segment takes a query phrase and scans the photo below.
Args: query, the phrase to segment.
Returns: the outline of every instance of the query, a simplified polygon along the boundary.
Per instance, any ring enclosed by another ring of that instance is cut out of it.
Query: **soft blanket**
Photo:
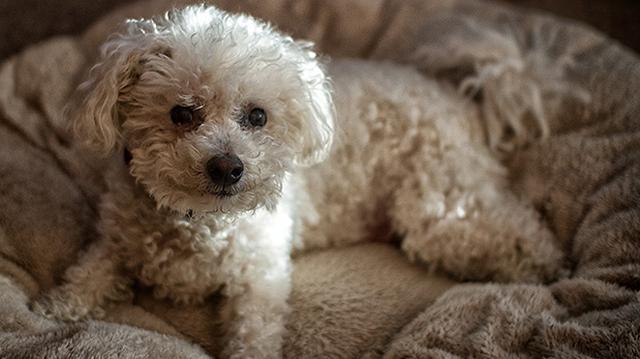
[[[427,74],[455,84],[474,98],[492,132],[502,135],[488,139],[511,169],[514,191],[531,199],[554,230],[572,268],[567,278],[548,285],[493,284],[489,283],[457,284],[408,263],[396,249],[377,243],[311,253],[296,259],[289,333],[285,341],[285,356],[293,358],[324,357],[446,358],[451,357],[640,357],[640,181],[640,132],[640,63],[636,56],[610,40],[578,24],[538,14],[528,14],[492,3],[459,0],[299,1],[272,0],[263,2],[222,0],[215,2],[226,9],[246,11],[274,22],[297,37],[311,38],[325,54],[390,60],[410,64]],[[176,1],[158,0],[126,7],[110,15],[81,37],[53,39],[6,61],[0,68],[0,240],[0,357],[205,357],[216,354],[216,300],[201,307],[186,308],[155,301],[141,289],[133,305],[122,305],[109,314],[108,321],[92,321],[67,325],[44,320],[27,310],[30,298],[51,287],[94,234],[95,204],[103,187],[100,161],[78,149],[65,133],[62,107],[78,78],[92,61],[96,47],[122,18],[145,16],[163,11]]]

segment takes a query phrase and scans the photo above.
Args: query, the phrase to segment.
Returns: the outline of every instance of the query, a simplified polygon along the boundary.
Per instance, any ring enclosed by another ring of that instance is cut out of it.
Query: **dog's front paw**
[[[84,319],[88,317],[101,317],[105,313],[99,308],[93,308],[86,303],[81,297],[60,288],[56,288],[37,299],[31,304],[31,310],[34,312],[50,319],[68,321],[76,321]]]

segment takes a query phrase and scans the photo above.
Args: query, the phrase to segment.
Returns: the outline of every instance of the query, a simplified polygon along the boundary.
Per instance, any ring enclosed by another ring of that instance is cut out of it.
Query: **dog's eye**
[[[248,116],[248,120],[251,125],[255,127],[261,127],[265,125],[267,121],[267,115],[265,111],[261,108],[256,107],[251,110]]]
[[[176,106],[171,109],[170,114],[172,122],[177,125],[184,125],[193,123],[197,118],[197,114],[193,108],[181,106]]]

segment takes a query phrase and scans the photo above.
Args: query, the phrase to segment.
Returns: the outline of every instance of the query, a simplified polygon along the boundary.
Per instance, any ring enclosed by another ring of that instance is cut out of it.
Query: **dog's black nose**
[[[216,156],[208,160],[206,166],[206,170],[210,178],[215,184],[222,185],[229,185],[238,182],[242,176],[244,168],[242,161],[234,154],[227,154]]]

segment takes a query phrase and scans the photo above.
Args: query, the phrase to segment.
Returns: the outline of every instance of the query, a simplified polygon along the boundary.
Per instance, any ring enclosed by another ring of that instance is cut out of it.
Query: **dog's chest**
[[[182,219],[172,219],[163,221],[158,221],[147,230],[139,239],[138,248],[129,255],[126,262],[129,269],[134,272],[139,282],[144,285],[153,287],[154,293],[157,297],[168,297],[177,302],[186,303],[194,303],[199,302],[219,288],[224,281],[220,269],[230,245],[231,229],[219,228],[216,224],[206,220],[194,221],[189,221]]]

